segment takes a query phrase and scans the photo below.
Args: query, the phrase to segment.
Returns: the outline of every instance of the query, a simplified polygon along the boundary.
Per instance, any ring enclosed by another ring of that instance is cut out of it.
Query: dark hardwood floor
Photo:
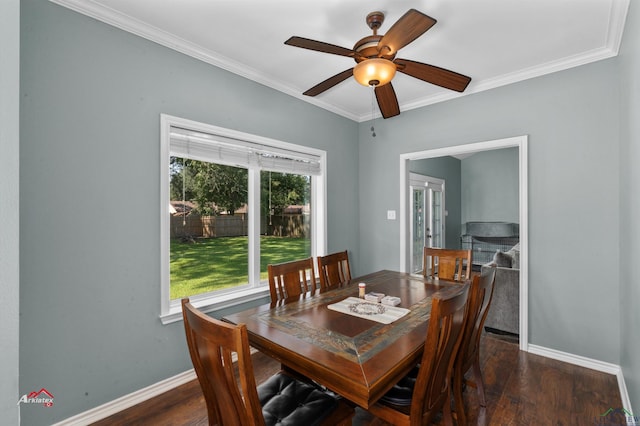
[[[620,394],[615,376],[534,355],[519,351],[517,344],[507,338],[486,333],[482,340],[481,361],[485,382],[487,409],[479,410],[475,389],[468,387],[465,392],[465,405],[471,424],[486,425],[586,425],[608,424],[623,424],[624,418],[601,417],[609,408],[618,409],[622,407]],[[115,425],[152,425],[156,426],[183,425],[207,425],[204,401],[198,383],[194,380],[171,391],[93,424],[98,426]],[[257,352],[253,357],[256,379],[259,384],[280,368],[279,363]],[[352,425],[368,425],[383,426],[389,424],[358,408]]]

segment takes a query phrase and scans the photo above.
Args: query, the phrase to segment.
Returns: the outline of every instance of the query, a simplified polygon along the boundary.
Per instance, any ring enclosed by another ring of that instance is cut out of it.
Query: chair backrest
[[[442,279],[464,282],[463,281],[469,280],[472,266],[472,250],[461,250],[424,247],[423,258],[423,276],[438,277]]]
[[[317,258],[317,263],[320,281],[320,288],[325,289],[334,287],[351,280],[351,275],[348,255],[347,251],[343,251],[323,256]]]
[[[468,284],[463,284],[458,291],[448,296],[433,298],[431,314],[428,327],[424,350],[412,397],[410,412],[411,424],[430,424],[434,417],[445,405],[450,403],[450,379],[455,359],[459,347],[465,321],[466,305],[469,288]]]
[[[486,319],[493,295],[495,281],[496,269],[491,268],[481,275],[474,276],[470,287],[467,308],[466,321],[460,347],[458,353],[456,363],[456,370],[460,369],[464,375],[473,360],[475,355],[479,349],[480,340],[484,323]]]
[[[272,304],[280,300],[290,299],[310,291],[312,294],[316,288],[314,262],[312,257],[306,259],[271,265],[273,264],[268,265],[268,277]]]
[[[204,395],[210,425],[226,425],[236,426],[265,424],[261,406],[258,398],[250,352],[246,326],[242,324],[237,326],[225,323],[201,313],[189,303],[189,299],[182,299],[182,305],[185,331],[191,359]],[[233,352],[237,353],[237,371],[240,382],[240,388],[237,382],[232,356]]]

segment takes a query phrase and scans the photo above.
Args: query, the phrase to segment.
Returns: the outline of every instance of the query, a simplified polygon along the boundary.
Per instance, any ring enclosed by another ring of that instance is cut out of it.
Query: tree
[[[195,203],[197,212],[202,215],[215,215],[224,212],[233,215],[236,210],[247,203],[248,179],[248,173],[247,169],[175,157],[171,157],[170,166],[170,183],[171,199],[180,201],[183,197],[183,178],[184,180],[184,199]]]
[[[304,205],[309,201],[310,195],[310,184],[308,176],[275,172],[263,172],[261,176],[262,210],[264,214],[272,214],[281,215],[286,207],[292,205]]]
[[[202,215],[215,215],[225,212],[231,215],[238,209],[248,203],[248,170],[243,168],[199,161],[177,157],[170,157],[170,195],[172,200],[182,200],[184,190],[184,199],[195,203],[197,212]],[[287,206],[294,205],[307,204],[310,196],[310,180],[308,176],[285,173],[262,171],[261,176],[261,209],[263,215],[275,214],[281,215]]]
[[[183,200],[183,190],[184,188],[184,200],[188,201],[192,201],[194,197],[193,186],[193,177],[194,169],[188,166],[192,160],[172,156],[170,159],[170,200]],[[183,187],[183,179],[185,183]]]

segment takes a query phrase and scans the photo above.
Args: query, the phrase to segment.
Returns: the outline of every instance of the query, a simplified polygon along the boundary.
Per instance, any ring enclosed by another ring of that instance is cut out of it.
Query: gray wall
[[[632,404],[640,408],[639,313],[640,287],[634,265],[640,256],[640,175],[640,139],[638,77],[640,70],[640,8],[632,1],[621,57],[415,110],[388,120],[376,120],[376,140],[370,140],[369,123],[355,124],[276,92],[43,1],[21,1],[20,248],[20,392],[3,379],[0,396],[12,404],[21,393],[45,386],[55,394],[55,408],[22,406],[23,424],[36,426],[55,422],[190,368],[181,324],[159,325],[159,225],[156,212],[159,203],[158,116],[160,112],[329,150],[329,250],[350,249],[358,275],[381,268],[398,269],[399,222],[386,220],[386,209],[399,209],[398,154],[529,134],[529,327],[531,343],[622,365]],[[8,246],[0,246],[0,255],[9,262],[9,281],[2,280],[3,310],[17,290],[15,216],[0,209],[0,229],[9,235]],[[2,141],[2,158],[16,158],[15,99],[2,96],[0,123],[11,135]],[[1,8],[2,47],[16,53],[16,1]],[[11,347],[18,343],[15,313],[8,312],[9,325],[0,320],[0,336]],[[15,351],[2,349],[3,378],[16,376]],[[3,206],[6,187],[18,184],[15,166],[1,169]],[[2,404],[2,419],[15,419],[15,410]],[[3,94],[17,83],[12,73],[8,81],[0,81]],[[595,260],[612,268],[594,268]]]
[[[20,389],[22,393],[46,387],[55,397],[55,406],[47,409],[34,405],[22,405],[23,424],[31,426],[51,424],[191,368],[181,321],[165,326],[160,323],[159,181],[159,117],[164,113],[328,151],[328,249],[358,252],[358,205],[354,195],[358,190],[358,124],[316,107],[46,1],[28,0],[21,1],[21,117],[20,316]],[[361,270],[354,255],[354,272]],[[17,393],[9,401],[17,402]]]
[[[18,347],[19,341],[19,174],[19,40],[20,33],[19,22],[20,4],[19,0],[8,0],[0,2],[0,95],[0,150],[2,157],[2,166],[0,168],[0,378],[0,419],[7,425],[19,424],[19,409],[16,403],[19,397],[18,375],[19,355]]]
[[[460,248],[461,224],[461,161],[455,158],[449,156],[447,157],[433,158],[410,161],[409,168],[411,172],[438,178],[445,180],[445,207],[448,213],[445,222],[445,247],[450,248]]]
[[[623,42],[620,53],[621,75],[619,81],[622,98],[622,128],[620,191],[621,210],[622,216],[620,233],[621,237],[621,257],[620,304],[621,364],[635,416],[640,409],[640,340],[637,335],[640,328],[640,310],[637,305],[640,300],[640,279],[637,266],[640,258],[640,189],[640,130],[640,52],[640,3],[632,1],[629,9]],[[615,181],[615,176],[611,174],[607,177]]]
[[[399,222],[384,220],[384,210],[399,208],[399,154],[529,134],[529,333],[530,343],[617,364],[620,359],[620,321],[618,315],[620,299],[619,284],[620,199],[616,184],[620,166],[619,137],[620,96],[617,80],[617,61],[613,59],[592,64],[403,113],[399,117],[376,121],[376,141],[372,143],[368,131],[370,123],[360,124],[360,164],[368,166],[360,168],[360,212],[372,212],[363,216],[360,225],[360,262],[365,272],[381,268],[398,269],[399,263],[399,235]],[[613,265],[606,268],[593,267],[596,260],[599,265]],[[366,233],[366,229],[377,229],[377,233]]]
[[[474,221],[498,221],[519,223],[519,148],[507,148],[480,152],[461,160],[462,202],[462,223]]]
[[[460,160],[451,156],[410,161],[409,168],[411,172],[440,178],[446,180],[446,207],[448,214],[446,221],[446,247],[460,248],[460,236],[465,232],[464,223],[471,221],[492,221],[519,222],[519,173],[518,148],[507,148],[480,152]]]

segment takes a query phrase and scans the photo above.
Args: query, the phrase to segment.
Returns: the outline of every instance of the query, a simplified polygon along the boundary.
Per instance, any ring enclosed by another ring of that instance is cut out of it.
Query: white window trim
[[[241,132],[177,117],[161,113],[160,122],[160,209],[161,301],[160,318],[163,325],[182,320],[180,300],[170,300],[170,248],[169,177],[168,168],[170,156],[170,127],[179,127],[226,138],[236,139],[279,149],[293,150],[311,154],[319,157],[322,172],[319,176],[312,176],[311,195],[311,256],[317,256],[326,254],[326,151]],[[203,312],[207,312],[230,307],[268,297],[269,290],[265,283],[259,283],[259,273],[255,267],[260,261],[259,242],[249,249],[249,271],[255,271],[249,278],[251,285],[240,289],[190,296],[192,303]],[[249,232],[254,234],[259,227],[259,199],[249,201]],[[260,174],[258,169],[249,167],[249,184],[250,188],[260,185]],[[258,191],[253,191],[255,197],[259,197]]]

